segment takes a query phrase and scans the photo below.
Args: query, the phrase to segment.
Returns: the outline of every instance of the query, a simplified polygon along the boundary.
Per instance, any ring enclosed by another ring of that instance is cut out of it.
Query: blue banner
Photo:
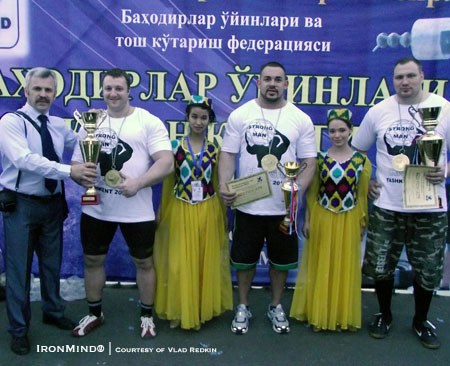
[[[72,112],[104,107],[100,87],[102,71],[115,67],[127,70],[132,77],[131,104],[148,110],[166,123],[171,139],[183,135],[185,130],[184,117],[185,106],[191,94],[205,95],[213,99],[217,122],[209,132],[210,137],[221,141],[226,120],[232,110],[257,96],[256,82],[261,64],[276,60],[286,67],[289,83],[286,98],[310,115],[315,124],[318,147],[325,150],[330,144],[324,128],[327,109],[340,106],[350,108],[357,126],[370,106],[393,94],[392,73],[394,63],[400,58],[414,56],[423,62],[425,77],[424,89],[450,99],[449,75],[450,57],[450,0],[282,0],[278,1],[206,0],[58,0],[0,0],[0,114],[17,109],[25,103],[23,95],[24,77],[28,69],[38,66],[50,67],[58,74],[58,92],[50,114],[62,116],[77,133]],[[67,182],[67,195],[71,212],[65,223],[64,258],[61,275],[83,275],[83,263],[79,232],[80,200],[83,189],[72,182]],[[135,273],[126,245],[119,233],[115,238],[107,260],[108,278],[134,279]],[[257,274],[257,282],[267,282],[267,258],[262,254]],[[155,187],[155,205],[159,200],[160,187]],[[289,282],[295,281],[296,272],[291,270]]]

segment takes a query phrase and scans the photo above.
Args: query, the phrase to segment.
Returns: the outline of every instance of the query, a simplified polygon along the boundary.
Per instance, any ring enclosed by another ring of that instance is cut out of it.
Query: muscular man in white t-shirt
[[[301,196],[312,180],[315,168],[316,147],[314,129],[311,119],[283,97],[288,84],[284,67],[278,63],[272,62],[262,66],[257,85],[260,93],[258,97],[246,103],[231,113],[227,123],[219,161],[219,169],[220,193],[226,205],[231,205],[237,195],[228,191],[225,184],[234,176],[237,156],[239,153],[239,177],[244,177],[263,171],[264,157],[283,163],[293,161],[304,161],[308,165],[297,179]],[[298,255],[298,246],[296,234],[287,235],[278,230],[279,225],[286,213],[286,208],[280,185],[286,178],[276,169],[267,169],[272,190],[272,196],[239,207],[236,212],[231,259],[233,267],[237,269],[237,278],[239,290],[239,302],[231,327],[234,333],[242,334],[248,332],[248,325],[251,314],[248,307],[248,294],[255,272],[255,267],[265,240],[270,264],[270,276],[272,292],[272,298],[267,314],[272,323],[273,329],[278,333],[286,333],[290,330],[289,323],[281,305],[281,301],[288,270],[297,267]]]
[[[404,244],[415,274],[414,281],[415,314],[413,320],[413,330],[425,347],[437,349],[440,345],[433,326],[427,319],[434,288],[438,287],[442,273],[447,224],[447,207],[445,190],[446,156],[450,141],[450,103],[441,97],[421,90],[424,77],[421,62],[411,58],[406,58],[396,62],[393,81],[396,94],[372,107],[365,116],[352,143],[356,149],[365,152],[376,142],[376,180],[371,181],[369,188],[369,195],[374,201],[374,208],[369,220],[367,242],[363,270],[366,275],[375,280],[375,287],[380,309],[369,329],[369,334],[375,338],[384,338],[388,333],[392,324],[391,302],[395,269]],[[441,206],[435,209],[404,209],[403,204],[403,179],[402,162],[419,163],[420,159],[417,149],[417,140],[424,132],[419,114],[414,112],[420,108],[441,106],[438,126],[435,131],[445,138],[438,169],[427,172],[427,180],[436,186]]]
[[[136,267],[136,280],[140,296],[141,315],[141,338],[152,337],[156,335],[152,312],[155,290],[155,273],[153,265],[153,244],[155,232],[155,216],[152,203],[152,185],[157,184],[173,171],[173,156],[167,131],[161,120],[144,110],[131,106],[129,102],[130,84],[129,76],[121,69],[112,69],[105,74],[102,81],[103,96],[107,106],[107,115],[99,122],[95,134],[102,144],[99,160],[99,176],[95,187],[99,196],[99,205],[83,205],[80,229],[84,254],[86,295],[90,313],[80,320],[79,324],[73,331],[74,336],[83,336],[104,322],[102,310],[102,290],[106,279],[104,265],[109,246],[119,225],[130,252],[131,257]],[[78,163],[82,161],[82,155],[79,147],[74,153],[73,162]]]

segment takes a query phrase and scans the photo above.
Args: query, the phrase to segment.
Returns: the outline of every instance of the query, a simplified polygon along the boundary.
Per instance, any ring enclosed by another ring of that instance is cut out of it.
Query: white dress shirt
[[[19,170],[22,172],[19,185],[18,192],[31,195],[44,196],[51,194],[44,186],[44,178],[63,180],[70,176],[71,165],[51,161],[42,156],[41,136],[34,126],[28,120],[9,112],[0,121],[0,149],[3,171],[0,176],[0,185],[14,191]],[[72,150],[77,142],[77,137],[67,125],[64,120],[58,117],[52,116],[47,114],[49,131],[52,137],[55,151],[61,161],[65,148]],[[37,117],[41,114],[27,103],[20,111],[25,112],[39,127],[41,124]],[[61,184],[59,183],[55,193],[61,191]]]

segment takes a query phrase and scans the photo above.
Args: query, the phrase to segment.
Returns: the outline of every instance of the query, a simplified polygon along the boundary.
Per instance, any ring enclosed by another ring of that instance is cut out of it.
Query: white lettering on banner
[[[143,48],[147,47],[147,38],[145,37],[136,36],[132,37],[126,37],[118,36],[114,38],[117,42],[117,46],[120,47],[124,47],[131,48],[129,47]]]
[[[227,41],[227,46],[233,54],[240,50],[249,51],[262,51],[266,54],[269,54],[271,50],[280,51],[288,51],[292,52],[296,51],[317,52],[330,52],[331,48],[331,41],[298,41],[276,40],[255,40],[239,39],[234,35]],[[294,49],[291,47],[294,43]]]
[[[170,37],[170,34],[163,34],[163,37],[152,37],[152,47],[157,48],[164,52],[166,52],[169,47],[174,49],[179,48],[187,48],[189,53],[191,53],[197,49],[222,49],[222,39],[212,38],[186,38]]]
[[[310,27],[317,28],[322,28],[322,19],[318,17],[316,18],[306,17],[304,18],[305,22],[305,28],[312,28]]]
[[[177,25],[177,28],[181,29],[185,25],[205,25],[208,30],[216,23],[216,18],[214,15],[196,14],[192,14],[188,16],[184,14],[163,14],[133,13],[131,9],[121,9],[121,23],[126,24],[134,23],[132,24],[155,25],[159,26],[162,25]]]
[[[223,11],[221,16],[222,24],[220,28],[225,29],[228,25],[230,26],[271,27],[275,27],[282,31],[287,27],[294,28],[299,28],[299,17],[275,16],[244,15],[239,15],[239,11],[231,12],[230,16],[228,11]]]

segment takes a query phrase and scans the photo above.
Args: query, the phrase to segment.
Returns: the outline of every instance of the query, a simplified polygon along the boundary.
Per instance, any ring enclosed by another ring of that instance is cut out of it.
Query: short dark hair
[[[286,70],[284,66],[278,62],[274,61],[271,61],[261,66],[260,71],[260,75],[262,74],[263,70],[267,67],[278,67],[282,69],[285,75],[285,78],[287,78],[286,73],[287,75]]]
[[[103,76],[101,81],[101,85],[103,86],[103,82],[106,76],[110,76],[114,78],[118,78],[122,77],[125,78],[127,84],[128,90],[130,89],[131,81],[130,77],[126,72],[121,69],[117,68],[114,68],[107,71],[106,72]]]
[[[397,65],[403,65],[408,63],[411,62],[415,63],[418,67],[419,68],[419,72],[422,72],[423,70],[422,63],[418,60],[412,57],[404,57],[396,62],[394,66],[394,70]]]
[[[193,107],[199,107],[204,110],[208,111],[209,118],[209,122],[213,122],[215,119],[215,114],[212,108],[203,103],[199,104],[188,104],[186,108],[186,118],[189,119],[189,116]]]

